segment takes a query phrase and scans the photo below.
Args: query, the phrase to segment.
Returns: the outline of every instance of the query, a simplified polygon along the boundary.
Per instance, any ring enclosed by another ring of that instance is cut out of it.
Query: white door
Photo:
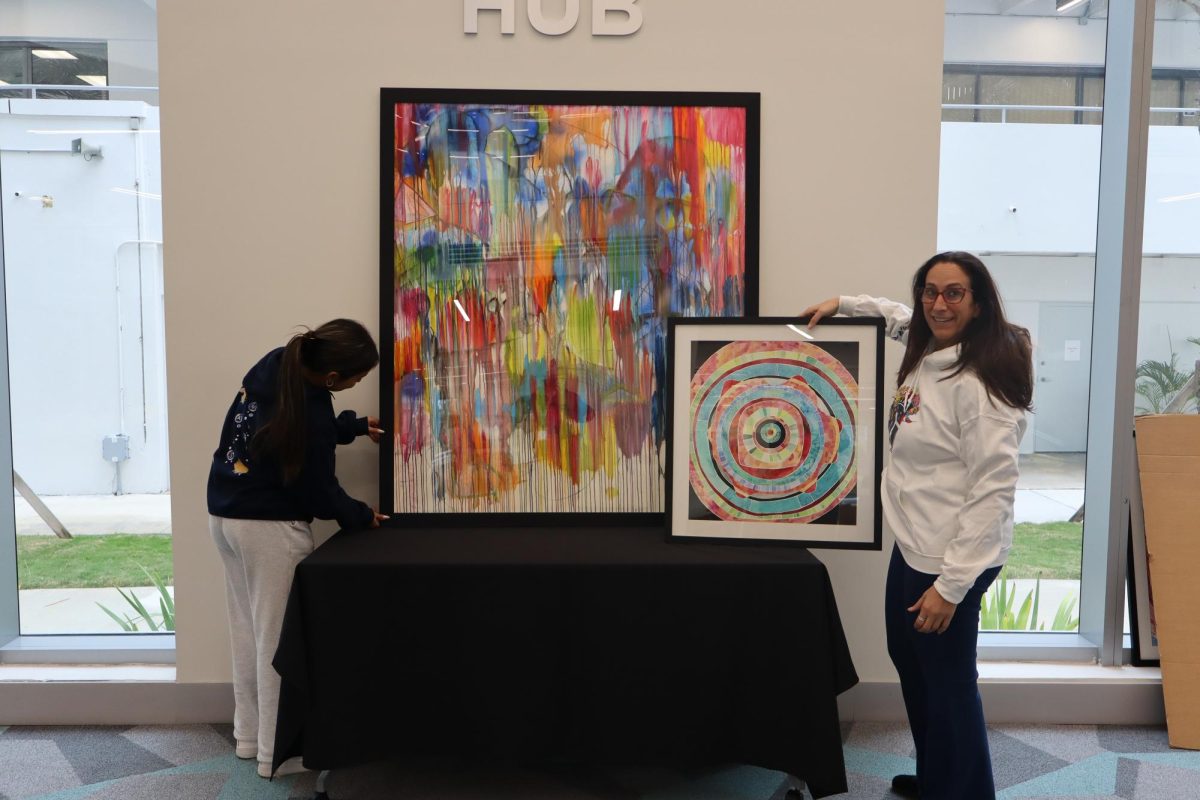
[[[1035,450],[1039,452],[1085,452],[1086,446],[1091,350],[1092,305],[1083,303],[1043,303],[1040,308],[1038,331],[1035,347],[1035,390],[1033,400],[1036,414],[1035,437]]]

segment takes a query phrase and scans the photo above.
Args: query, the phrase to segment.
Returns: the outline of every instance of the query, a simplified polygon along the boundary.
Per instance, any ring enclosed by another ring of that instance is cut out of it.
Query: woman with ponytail
[[[995,793],[983,712],[977,686],[976,651],[981,599],[1005,562],[1012,542],[1019,448],[1032,398],[1032,357],[1028,332],[1006,321],[998,291],[983,262],[967,252],[936,254],[918,269],[912,281],[912,306],[864,295],[836,297],[806,309],[810,328],[830,314],[884,317],[889,337],[907,344],[889,417],[890,462],[883,474],[881,505],[895,540],[885,588],[885,625],[889,654],[897,670],[916,749],[916,775],[897,775],[891,785],[896,794],[928,800],[990,800]]]
[[[314,549],[310,522],[315,518],[336,520],[343,530],[377,527],[384,516],[344,492],[335,476],[335,448],[365,434],[377,443],[382,433],[377,417],[358,417],[350,410],[335,416],[330,394],[353,387],[380,361],[377,346],[368,331],[358,322],[338,318],[292,338],[286,346],[271,351],[249,370],[228,411],[210,469],[207,493],[211,532],[224,563],[232,638],[236,753],[240,758],[257,758],[259,776],[270,777],[280,680],[271,663],[278,641],[295,565]],[[277,774],[286,774],[303,769],[294,758],[283,764]]]

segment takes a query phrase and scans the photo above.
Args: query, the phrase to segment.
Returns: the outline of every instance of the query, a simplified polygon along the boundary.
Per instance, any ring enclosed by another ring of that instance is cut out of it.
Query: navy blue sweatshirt
[[[299,476],[288,486],[283,485],[281,469],[273,459],[251,457],[249,444],[254,434],[274,412],[283,348],[277,348],[266,355],[246,373],[242,387],[227,413],[211,466],[207,491],[208,513],[221,517],[239,519],[290,520],[335,519],[343,529],[365,528],[374,520],[371,507],[345,494],[335,475],[335,449],[337,444],[349,444],[358,435],[367,433],[367,420],[347,410],[334,417],[330,391],[305,383],[305,402],[307,419],[305,459]]]

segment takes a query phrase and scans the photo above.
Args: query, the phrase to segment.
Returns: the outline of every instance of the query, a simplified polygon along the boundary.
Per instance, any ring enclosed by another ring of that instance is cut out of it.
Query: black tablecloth
[[[283,679],[275,751],[276,763],[300,754],[308,768],[333,769],[402,753],[454,754],[522,761],[569,760],[587,764],[753,764],[805,779],[815,797],[846,791],[836,696],[857,682],[826,569],[806,549],[666,541],[661,528],[493,529],[403,529],[395,521],[376,531],[337,534],[297,567],[275,664]]]

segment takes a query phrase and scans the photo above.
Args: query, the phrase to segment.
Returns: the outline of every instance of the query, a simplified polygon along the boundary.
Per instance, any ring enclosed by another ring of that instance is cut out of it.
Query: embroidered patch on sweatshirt
[[[911,422],[913,416],[920,410],[920,395],[908,386],[902,386],[897,391],[889,412],[889,447],[893,446],[896,434],[902,424]]]

